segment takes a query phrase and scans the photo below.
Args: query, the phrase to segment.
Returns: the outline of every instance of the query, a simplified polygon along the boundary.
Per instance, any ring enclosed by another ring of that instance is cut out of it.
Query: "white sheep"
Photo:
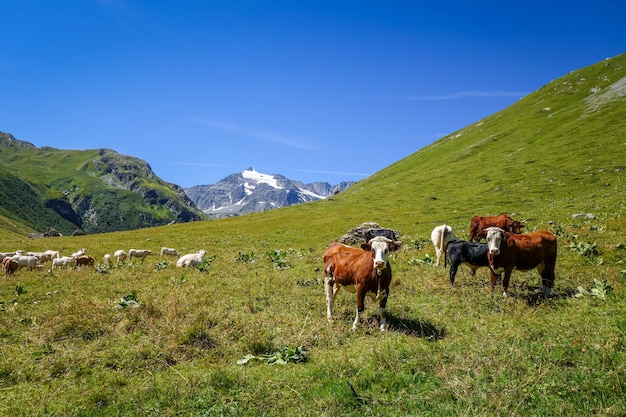
[[[129,261],[132,260],[133,257],[142,258],[142,259],[146,257],[151,254],[152,254],[152,250],[138,249],[129,249],[128,255]]]
[[[126,259],[127,255],[125,251],[123,250],[118,250],[114,252],[114,255],[113,255],[116,260],[116,264],[118,264]]]
[[[175,256],[179,256],[180,254],[176,249],[172,248],[163,247],[160,252],[161,257],[165,255]]]
[[[51,269],[54,270],[56,266],[57,267],[61,269],[66,268],[70,265],[71,265],[75,264],[76,260],[77,259],[73,257],[63,256],[64,257],[56,258],[52,259],[52,265]]]
[[[204,257],[206,254],[206,250],[201,250],[196,253],[183,255],[183,256],[179,258],[176,264],[177,267],[181,267],[196,266],[200,265],[204,261]]]

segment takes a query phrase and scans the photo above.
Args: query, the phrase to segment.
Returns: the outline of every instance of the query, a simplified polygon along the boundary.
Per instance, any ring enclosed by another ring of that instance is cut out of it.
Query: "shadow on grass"
[[[411,319],[400,318],[388,312],[387,313],[388,332],[395,332],[412,337],[428,339],[430,341],[436,341],[445,337],[447,331],[443,328],[438,328],[430,322]],[[369,332],[376,333],[380,333],[379,327],[380,323],[380,317],[377,313],[369,316],[361,318],[360,326]],[[351,321],[354,317],[346,311],[343,316],[342,321],[347,323]]]
[[[530,291],[520,296],[529,306],[538,306],[546,302],[563,299],[571,298],[577,293],[577,289],[567,289],[561,292],[553,292],[550,296],[546,296],[541,293],[541,288],[537,287],[529,287]]]
[[[438,328],[434,325],[426,321],[411,319],[401,318],[388,313],[387,314],[387,319],[389,326],[388,331],[401,333],[408,336],[428,339],[430,341],[436,341],[445,337],[446,332],[444,328]]]

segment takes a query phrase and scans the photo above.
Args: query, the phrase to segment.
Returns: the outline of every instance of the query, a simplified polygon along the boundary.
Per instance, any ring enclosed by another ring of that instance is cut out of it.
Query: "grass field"
[[[207,263],[200,268],[182,269],[156,255],[117,266],[55,271],[18,271],[15,276],[0,278],[0,415],[13,416],[383,416],[504,416],[626,416],[626,221],[624,217],[626,104],[623,97],[605,102],[591,101],[589,91],[598,84],[604,91],[626,75],[626,58],[621,56],[560,78],[505,110],[416,152],[329,200],[227,219],[88,236],[30,239],[3,231],[0,251],[55,249],[67,255],[84,246],[101,263],[102,254],[132,248],[158,250],[166,245],[185,253],[207,249]],[[551,298],[539,298],[541,283],[537,272],[513,272],[508,298],[489,288],[487,269],[479,269],[474,277],[462,266],[451,289],[446,268],[433,266],[434,249],[429,240],[431,228],[444,222],[453,226],[460,237],[466,237],[471,216],[507,212],[533,230],[549,229],[557,236],[559,247],[555,284]],[[334,323],[326,321],[321,256],[328,243],[367,220],[400,231],[403,248],[390,257],[394,275],[389,298],[390,332],[380,333],[376,306],[367,298],[363,327],[350,331],[356,306],[353,294],[339,293]],[[579,213],[593,213],[596,219],[572,217]]]

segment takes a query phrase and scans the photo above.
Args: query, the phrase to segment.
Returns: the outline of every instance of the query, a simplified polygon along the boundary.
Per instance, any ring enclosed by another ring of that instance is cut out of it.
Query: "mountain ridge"
[[[267,174],[261,173],[250,167],[239,173],[234,173],[213,184],[193,186],[185,189],[186,194],[207,216],[214,218],[227,217],[261,211],[324,199],[346,189],[355,183],[348,181],[333,186],[325,182],[318,182],[307,184],[293,180],[279,174]]]

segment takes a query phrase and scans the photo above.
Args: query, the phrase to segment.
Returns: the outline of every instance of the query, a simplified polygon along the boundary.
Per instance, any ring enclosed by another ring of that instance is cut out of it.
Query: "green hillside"
[[[0,169],[0,213],[7,217],[25,224],[35,231],[43,232],[50,228],[67,235],[78,229],[91,233],[127,230],[167,224],[173,221],[184,222],[206,218],[184,194],[182,188],[165,182],[156,176],[145,162],[107,149],[79,151],[63,150],[48,147],[38,148],[27,142],[17,140],[10,135],[0,132],[0,161],[4,169]]]
[[[448,136],[386,168],[331,199],[232,218],[85,236],[29,239],[8,231],[10,226],[0,218],[0,251],[55,249],[66,255],[84,246],[99,264],[93,269],[23,271],[0,280],[0,393],[0,415],[249,416],[523,416],[626,416],[626,220],[624,216],[626,147],[626,55],[621,55],[558,78],[504,110]],[[559,244],[555,284],[551,298],[540,298],[541,280],[536,272],[513,271],[508,297],[490,289],[488,270],[480,268],[474,277],[462,266],[451,289],[447,270],[433,265],[434,249],[428,238],[434,225],[451,224],[459,236],[466,237],[471,216],[506,212],[525,223],[527,230],[551,229]],[[389,257],[394,273],[388,304],[391,331],[380,333],[376,304],[367,298],[362,329],[350,331],[356,308],[354,296],[342,290],[337,298],[334,323],[326,320],[321,256],[328,243],[367,220],[400,231],[403,248]],[[187,253],[207,249],[206,263],[195,269],[175,268],[175,260],[155,256],[106,267],[101,257],[118,249],[143,248],[158,252],[163,245]],[[278,358],[288,363],[269,365]],[[252,357],[243,366],[236,361]]]

